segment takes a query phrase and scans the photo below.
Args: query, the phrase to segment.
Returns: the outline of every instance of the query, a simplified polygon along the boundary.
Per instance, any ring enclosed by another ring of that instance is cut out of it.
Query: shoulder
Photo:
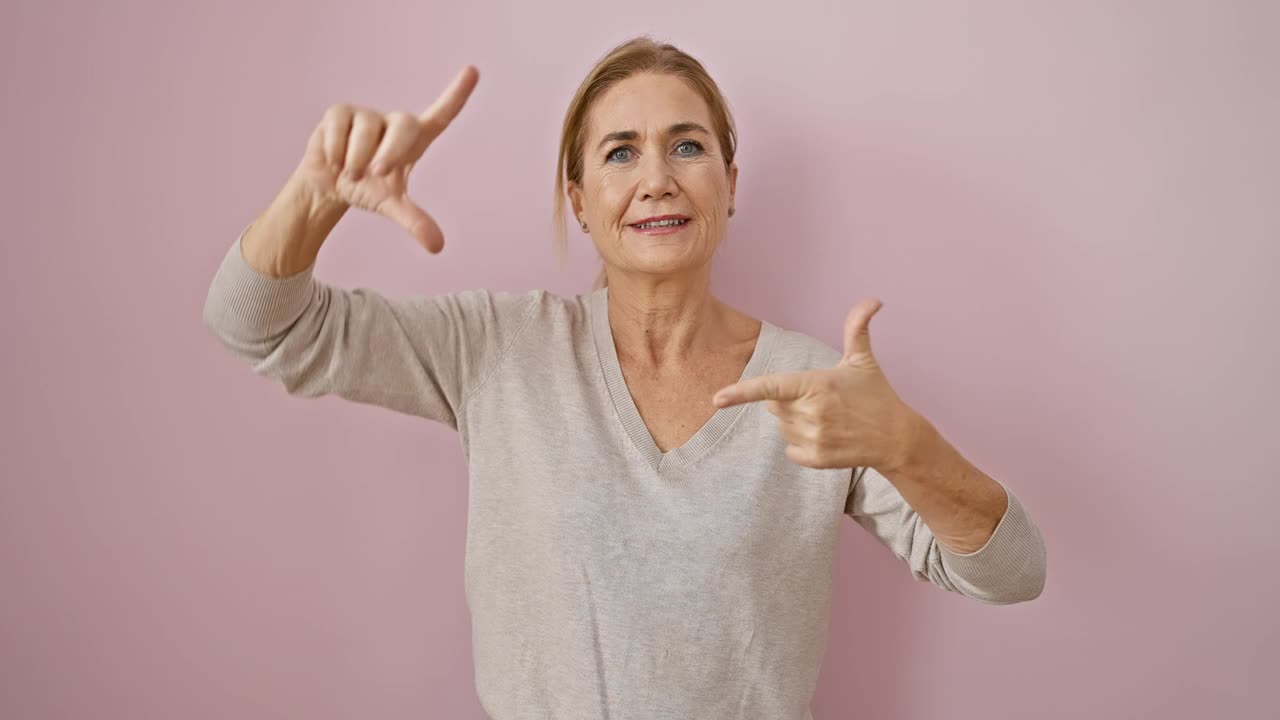
[[[525,299],[527,309],[533,321],[542,321],[561,326],[567,322],[571,324],[582,321],[587,317],[591,303],[590,294],[561,295],[547,289],[535,289],[523,293],[520,297]]]
[[[577,324],[585,320],[590,304],[590,294],[563,296],[544,289],[534,289],[514,291],[479,288],[459,292],[451,295],[462,308],[493,319],[503,324],[538,325],[558,327]]]
[[[504,316],[532,314],[537,309],[547,312],[560,312],[571,311],[576,304],[573,297],[563,297],[543,289],[513,290],[498,290],[487,288],[475,288],[460,291],[444,296],[463,307],[486,310]]]
[[[814,369],[827,369],[836,365],[843,355],[829,344],[815,337],[799,331],[778,327],[774,347],[767,372],[774,373],[797,372]]]

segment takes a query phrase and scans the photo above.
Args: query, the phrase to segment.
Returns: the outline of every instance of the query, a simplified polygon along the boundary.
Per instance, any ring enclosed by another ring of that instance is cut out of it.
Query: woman
[[[333,394],[446,423],[459,432],[471,474],[464,583],[472,616],[477,692],[492,718],[806,718],[825,645],[833,560],[840,518],[847,513],[906,563],[916,577],[990,604],[1034,599],[1044,586],[1045,558],[1041,535],[1015,496],[962,458],[923,417],[897,398],[871,353],[868,324],[880,303],[863,301],[848,314],[843,354],[808,336],[748,316],[710,294],[710,266],[733,212],[737,175],[734,126],[719,90],[698,61],[675,48],[641,38],[616,47],[588,74],[566,113],[557,174],[557,208],[567,195],[580,228],[592,238],[604,263],[602,281],[591,293],[564,298],[540,290],[521,294],[474,291],[401,300],[319,283],[310,275],[320,245],[349,206],[381,213],[401,224],[434,254],[444,247],[439,228],[404,192],[412,165],[461,109],[478,76],[469,66],[421,117],[335,105],[312,134],[303,161],[275,200],[230,249],[211,286],[204,320],[228,348],[299,396]]]

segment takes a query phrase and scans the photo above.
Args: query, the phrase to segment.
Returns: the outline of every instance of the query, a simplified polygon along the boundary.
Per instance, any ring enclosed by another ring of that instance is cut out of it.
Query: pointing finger
[[[766,400],[784,401],[797,399],[804,393],[800,374],[779,374],[754,378],[722,388],[713,398],[713,404],[722,408],[745,403]]]
[[[474,66],[468,65],[461,70],[450,85],[430,107],[418,117],[424,127],[423,142],[428,145],[451,123],[461,110],[478,82],[478,71]]]

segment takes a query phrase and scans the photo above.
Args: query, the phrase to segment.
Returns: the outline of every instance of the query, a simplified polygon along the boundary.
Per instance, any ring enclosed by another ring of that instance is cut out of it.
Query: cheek
[[[623,175],[616,173],[612,173],[601,177],[592,194],[597,210],[602,216],[611,217],[624,213],[633,194],[632,183]]]
[[[712,168],[699,168],[697,172],[690,176],[690,181],[688,186],[698,205],[703,211],[710,214],[714,217],[719,217],[727,212],[728,202],[728,178],[717,172]]]

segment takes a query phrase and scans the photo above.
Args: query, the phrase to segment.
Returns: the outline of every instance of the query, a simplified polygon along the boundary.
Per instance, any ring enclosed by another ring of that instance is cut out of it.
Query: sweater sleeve
[[[258,272],[245,262],[240,247],[243,232],[227,253],[211,282],[203,312],[204,323],[230,352],[248,363],[256,374],[281,381],[287,393],[302,397],[333,395],[445,423],[455,429],[465,402],[499,361],[528,316],[538,291],[520,294],[480,290],[395,300],[368,289],[342,289],[314,279],[314,265],[290,277],[274,278]]]
[[[982,548],[969,554],[955,554],[937,541],[932,532],[887,478],[873,468],[855,468],[845,512],[907,564],[915,577],[988,604],[1010,604],[1032,600],[1040,595],[1046,578],[1046,550],[1040,531],[1015,495],[1001,482],[1008,498],[1007,507],[992,536]]]

